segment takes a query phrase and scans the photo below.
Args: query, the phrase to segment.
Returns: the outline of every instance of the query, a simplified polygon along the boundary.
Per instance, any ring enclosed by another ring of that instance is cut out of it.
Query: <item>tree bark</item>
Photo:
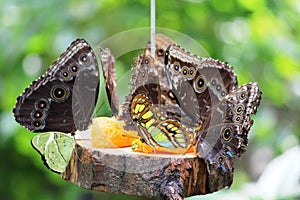
[[[140,196],[157,199],[182,199],[185,197],[196,195],[203,195],[217,191],[232,184],[233,174],[228,173],[224,173],[220,170],[207,165],[204,160],[199,158],[192,154],[179,155],[171,154],[147,154],[132,152],[130,148],[93,148],[91,145],[91,139],[77,139],[75,148],[71,159],[66,171],[62,174],[62,178],[86,189],[104,192],[117,193]]]

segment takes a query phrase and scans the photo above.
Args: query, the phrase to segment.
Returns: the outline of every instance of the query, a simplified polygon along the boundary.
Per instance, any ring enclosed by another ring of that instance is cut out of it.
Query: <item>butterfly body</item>
[[[97,61],[93,51],[88,43],[82,39],[77,39],[70,46],[49,69],[45,74],[31,84],[17,100],[16,105],[13,111],[16,121],[18,122],[30,131],[39,132],[56,131],[68,133],[72,133],[76,130],[85,130],[90,123],[90,119],[98,96],[99,78],[99,74]]]

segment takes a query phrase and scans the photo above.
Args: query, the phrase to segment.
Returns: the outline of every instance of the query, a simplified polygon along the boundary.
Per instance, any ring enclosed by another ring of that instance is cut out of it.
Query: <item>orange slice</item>
[[[132,143],[132,151],[136,152],[147,153],[154,153],[155,151],[156,150],[152,147],[143,142],[139,139],[135,139]]]
[[[159,147],[159,146],[155,148],[151,146],[150,146],[143,142],[139,139],[135,139],[132,143],[132,149],[134,152],[149,153],[155,153],[172,154],[182,154],[191,153],[195,153],[195,148],[192,144],[189,148],[171,148]]]
[[[124,122],[116,120],[114,117],[98,117],[93,119],[92,130],[92,146],[95,148],[114,148],[127,147],[132,146],[132,142],[136,139],[138,139],[137,133],[134,131],[127,131],[123,129]]]

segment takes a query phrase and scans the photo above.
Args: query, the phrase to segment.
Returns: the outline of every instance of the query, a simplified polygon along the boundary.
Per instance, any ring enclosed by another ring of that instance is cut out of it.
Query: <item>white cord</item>
[[[155,48],[156,40],[155,42],[156,36],[155,38],[156,32],[156,9],[155,11],[156,2],[155,0],[151,0],[151,23],[150,21],[151,25],[150,33],[151,35],[151,45],[150,43],[151,49],[151,54],[154,59],[155,57]]]

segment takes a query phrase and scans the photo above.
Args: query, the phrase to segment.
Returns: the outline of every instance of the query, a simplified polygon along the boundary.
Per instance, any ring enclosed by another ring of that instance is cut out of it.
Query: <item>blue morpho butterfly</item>
[[[256,113],[260,103],[262,93],[256,83],[248,83],[238,87],[236,76],[233,71],[232,67],[226,63],[210,58],[203,58],[192,54],[176,44],[172,44],[166,49],[165,60],[166,74],[170,88],[175,96],[177,102],[183,110],[198,127],[195,131],[196,137],[194,142],[198,156],[205,159],[207,163],[211,164],[216,168],[220,168],[225,172],[233,172],[233,158],[236,156],[240,157],[243,154],[248,143],[248,133],[253,123],[251,116]]]
[[[55,63],[53,63],[45,74],[31,84],[17,100],[16,106],[13,110],[16,121],[18,122],[30,131],[41,132],[55,131],[56,132],[43,133],[36,136],[32,139],[32,145],[44,158],[45,162],[52,171],[59,172],[63,172],[68,164],[75,145],[75,139],[70,135],[63,134],[66,133],[73,133],[77,130],[86,130],[91,122],[91,118],[95,105],[97,101],[99,85],[99,71],[96,57],[90,45],[83,39],[76,39],[58,59]],[[111,108],[114,115],[118,114],[118,97],[116,91],[116,78],[114,66],[114,59],[109,49],[100,49],[101,61],[104,76],[106,83],[106,88],[108,97],[111,101]]]
[[[69,133],[73,134],[76,130],[86,130],[91,123],[91,119],[98,96],[99,78],[99,71],[96,57],[90,45],[83,39],[76,39],[67,49],[50,67],[46,73],[37,80],[32,82],[30,86],[26,88],[22,95],[18,97],[13,111],[16,121],[32,132],[47,132],[51,131],[53,133],[43,133],[36,136],[32,139],[32,145],[44,158],[46,163],[52,171],[63,172],[69,162],[73,150],[75,145],[75,141],[73,137],[63,133]]]
[[[73,133],[77,130],[86,130],[90,124],[95,105],[97,101],[99,84],[99,71],[96,57],[90,45],[83,39],[76,39],[67,49],[49,68],[45,75],[32,82],[30,86],[18,97],[13,111],[16,121],[29,130],[36,132],[41,132],[56,131],[66,133]]]

